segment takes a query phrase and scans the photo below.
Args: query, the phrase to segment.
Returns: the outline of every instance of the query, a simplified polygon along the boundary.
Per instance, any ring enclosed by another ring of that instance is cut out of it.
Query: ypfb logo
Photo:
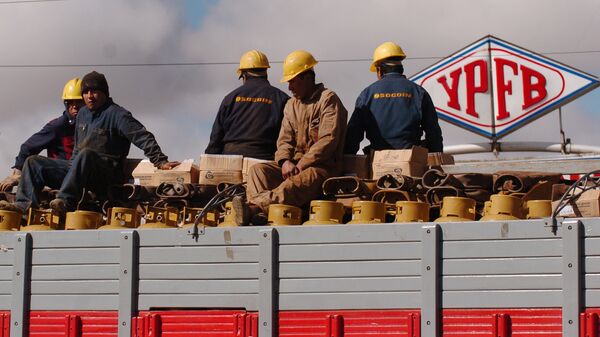
[[[591,90],[599,85],[598,79],[590,75],[494,37],[487,36],[413,76],[411,80],[424,87],[430,94],[440,118],[474,132],[490,138],[500,138]]]

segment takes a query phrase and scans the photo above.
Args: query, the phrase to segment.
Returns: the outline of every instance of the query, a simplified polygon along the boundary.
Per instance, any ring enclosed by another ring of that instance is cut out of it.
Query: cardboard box
[[[372,168],[372,178],[376,179],[386,174],[411,176],[418,177],[422,176],[426,169],[427,163],[428,149],[421,147],[415,145],[412,149],[400,150],[387,150],[375,151],[373,155]]]
[[[600,216],[600,190],[596,189],[592,189],[584,192],[573,202],[569,202],[559,213],[558,216],[565,217],[596,217]],[[553,186],[553,196],[552,207],[553,211],[557,208],[561,197],[569,186],[562,184],[557,184]],[[563,193],[559,193],[562,189]],[[575,193],[577,193],[576,189]]]
[[[364,179],[368,179],[371,177],[370,172],[369,157],[366,155],[344,155],[343,160],[343,168],[342,175],[347,176],[355,176]]]
[[[158,185],[161,183],[198,183],[198,177],[199,173],[198,166],[194,164],[193,159],[188,159],[181,162],[181,164],[174,168],[170,170],[156,170],[154,177],[154,182]]]
[[[433,153],[428,153],[427,164],[429,166],[454,165],[455,163],[454,158],[452,155],[444,153],[439,152],[435,152]]]
[[[200,155],[200,162],[199,167],[200,171],[242,171],[243,167],[243,156],[239,155],[223,155],[205,154]]]
[[[148,160],[141,160],[133,170],[131,174],[134,179],[134,184],[138,185],[147,186],[156,186],[154,178],[154,175],[157,170],[153,164]]]
[[[214,171],[210,170],[201,170],[200,172],[199,183],[205,185],[217,185],[223,183],[237,184],[242,182],[242,170],[218,170]]]
[[[274,163],[274,161],[265,160],[254,158],[248,157],[244,157],[243,159],[242,178],[244,182],[246,182],[249,169],[253,166],[259,163]]]

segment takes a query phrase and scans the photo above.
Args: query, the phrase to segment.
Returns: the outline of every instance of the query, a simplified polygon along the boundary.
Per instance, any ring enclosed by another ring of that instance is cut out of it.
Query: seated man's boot
[[[66,213],[68,210],[67,202],[63,199],[59,198],[55,198],[57,199],[52,200],[49,205],[52,210],[57,214],[62,217],[66,215]]]
[[[5,200],[0,200],[0,210],[10,211],[17,212],[24,214],[26,210],[14,203],[11,203]]]

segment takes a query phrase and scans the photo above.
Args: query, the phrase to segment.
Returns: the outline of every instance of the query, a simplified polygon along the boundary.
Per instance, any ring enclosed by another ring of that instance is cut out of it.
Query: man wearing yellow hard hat
[[[338,96],[334,92],[315,82],[314,66],[318,63],[308,51],[299,50],[291,53],[284,59],[282,83],[286,83],[293,96],[285,106],[283,120],[277,143],[277,150],[275,154],[275,163],[263,163],[252,166],[248,172],[247,193],[247,204],[240,196],[233,199],[237,225],[246,224],[250,221],[254,224],[265,224],[269,204],[283,204],[301,207],[321,195],[321,184],[330,176],[339,175],[342,167],[343,147],[347,118],[347,112]]]
[[[65,159],[66,160],[70,159],[73,151],[75,124],[75,118],[80,108],[84,105],[81,93],[81,80],[78,78],[73,78],[66,83],[63,90],[62,98],[65,108],[65,110],[61,116],[52,120],[45,125],[41,130],[30,137],[21,145],[20,150],[16,158],[12,173],[0,183],[0,191],[7,191],[11,189],[19,183],[24,162],[28,156],[38,154],[45,149],[49,158]]]
[[[406,56],[401,47],[392,42],[385,42],[375,49],[370,70],[377,73],[378,80],[363,90],[357,99],[354,111],[348,125],[344,152],[348,154],[355,154],[358,150],[366,132],[366,137],[370,142],[369,149],[376,150],[410,148],[414,145],[421,145],[427,147],[430,152],[443,152],[442,132],[438,122],[437,114],[431,98],[425,89],[405,78],[402,62]],[[425,132],[425,140],[420,139]]]
[[[243,80],[243,84],[227,95],[222,102],[214,122],[209,143],[205,151],[208,154],[233,154],[268,160],[272,160],[276,149],[276,143],[283,116],[283,108],[290,97],[282,91],[270,85],[267,75],[267,69],[271,67],[265,54],[257,50],[250,50],[242,55],[237,73],[239,77]]]

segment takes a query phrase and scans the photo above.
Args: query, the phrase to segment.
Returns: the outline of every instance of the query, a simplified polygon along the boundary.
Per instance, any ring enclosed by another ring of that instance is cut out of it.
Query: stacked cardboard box
[[[415,145],[412,149],[400,150],[387,150],[375,151],[373,155],[372,166],[372,178],[377,179],[386,174],[411,176],[416,177],[422,176],[425,171],[428,164],[428,149],[421,147]]]
[[[428,153],[427,163],[428,165],[429,166],[454,165],[455,163],[454,158],[452,155],[440,152],[436,152],[432,153]]]
[[[567,203],[565,207],[560,210],[558,216],[563,217],[596,217],[600,216],[600,190],[596,189],[591,189],[584,192],[580,189],[575,189],[575,193],[580,195],[578,198]],[[555,211],[559,204],[560,199],[564,193],[565,193],[569,186],[564,184],[554,184],[552,190],[552,210]]]
[[[200,156],[200,174],[199,183],[207,185],[217,185],[221,183],[228,183],[233,184],[242,183],[243,156],[239,155],[220,155],[204,154]]]
[[[249,157],[245,157],[243,158],[242,177],[244,182],[246,182],[249,169],[256,164],[261,163],[274,163],[274,161],[271,161],[259,159]]]
[[[150,161],[146,160],[139,161],[132,173],[134,180],[134,184],[138,184],[144,186],[158,186],[161,182],[170,183],[198,183],[198,167],[193,163],[193,159],[186,159],[179,165],[171,170],[158,170]]]

